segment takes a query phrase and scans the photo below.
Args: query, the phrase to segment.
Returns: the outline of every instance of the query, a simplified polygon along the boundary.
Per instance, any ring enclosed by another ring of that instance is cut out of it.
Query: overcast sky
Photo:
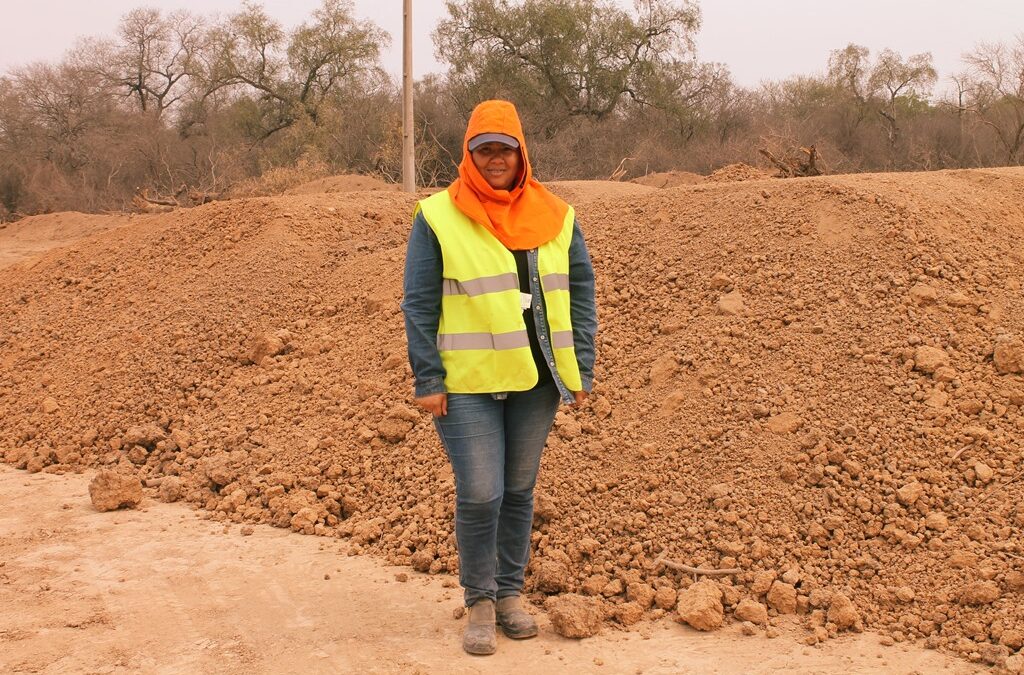
[[[808,74],[824,70],[829,51],[853,42],[869,47],[873,53],[888,46],[905,55],[931,50],[942,81],[963,68],[960,56],[981,41],[1009,41],[1024,31],[1024,0],[861,0],[840,2],[833,0],[702,0],[703,25],[697,39],[700,59],[727,63],[737,83],[751,87],[764,80],[779,80],[795,74]],[[230,13],[242,6],[240,0],[0,0],[0,72],[37,60],[55,61],[80,36],[110,35],[124,12],[139,6],[189,10],[201,14]],[[356,16],[374,21],[393,36],[391,47],[383,52],[384,67],[397,76],[401,69],[402,0],[355,0]],[[434,58],[430,34],[444,11],[443,0],[414,0],[414,70],[417,77],[442,69]],[[319,0],[265,0],[266,11],[290,27],[299,24],[319,5]],[[632,7],[632,0],[616,0],[625,7]]]

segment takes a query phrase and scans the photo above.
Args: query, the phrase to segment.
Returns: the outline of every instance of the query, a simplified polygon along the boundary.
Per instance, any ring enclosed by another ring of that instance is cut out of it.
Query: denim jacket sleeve
[[[446,392],[444,381],[446,373],[437,348],[437,334],[441,310],[443,262],[440,246],[435,234],[427,224],[421,212],[414,219],[408,244],[404,274],[402,310],[404,314],[409,358],[415,381],[415,396],[419,397]]]
[[[569,251],[570,314],[573,330],[574,346],[584,391],[590,392],[593,385],[593,372],[595,360],[595,338],[598,326],[595,296],[595,277],[591,261],[579,222],[575,221]]]

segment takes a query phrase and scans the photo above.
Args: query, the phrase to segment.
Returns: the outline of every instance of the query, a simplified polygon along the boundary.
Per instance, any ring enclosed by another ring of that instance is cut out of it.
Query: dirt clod
[[[797,593],[796,589],[793,585],[780,581],[775,581],[771,586],[766,596],[767,605],[781,614],[795,614],[797,607]]]
[[[143,496],[142,485],[138,478],[109,470],[105,470],[98,473],[89,484],[89,493],[93,506],[99,511],[110,511],[125,507],[132,508],[138,505],[141,501]]]
[[[265,358],[281,355],[287,351],[292,337],[290,332],[282,329],[272,333],[263,333],[253,336],[250,340],[246,354],[247,362],[258,364]]]
[[[854,604],[847,596],[842,593],[833,593],[831,603],[827,616],[828,621],[834,624],[840,630],[851,629],[859,626],[861,621],[859,612]]]
[[[938,368],[949,365],[949,356],[945,351],[931,346],[921,346],[915,351],[914,355],[915,369],[921,372],[928,374],[934,373]]]
[[[544,606],[555,632],[564,637],[571,638],[584,638],[593,636],[599,631],[604,619],[604,612],[599,600],[592,597],[587,597],[576,594],[549,597]]]
[[[715,630],[723,625],[724,611],[722,603],[722,591],[716,583],[708,579],[694,584],[679,593],[677,608],[677,619],[701,631]]]
[[[739,602],[734,612],[737,619],[761,626],[766,625],[768,620],[767,608],[761,603],[748,597]]]
[[[1002,374],[1024,373],[1024,340],[1004,337],[996,341],[993,352],[993,362],[998,372]]]
[[[667,610],[674,608],[676,606],[678,595],[675,589],[670,587],[661,587],[656,592],[654,598],[654,604],[658,609]]]
[[[729,315],[738,315],[743,313],[746,308],[743,296],[739,291],[733,291],[724,295],[719,298],[717,307],[720,314]]]
[[[141,446],[149,450],[154,449],[158,443],[166,438],[166,432],[155,424],[150,423],[129,428],[124,435],[122,439],[122,444],[130,446]]]
[[[176,502],[183,496],[183,484],[180,478],[176,476],[167,476],[162,480],[158,490],[158,495],[161,501],[168,502]]]
[[[992,581],[976,581],[962,588],[960,595],[960,603],[968,605],[985,605],[993,603],[1000,598],[1001,594],[998,584]]]
[[[544,561],[538,567],[534,577],[536,590],[546,593],[558,593],[567,590],[571,576],[568,568],[564,563],[556,561]]]

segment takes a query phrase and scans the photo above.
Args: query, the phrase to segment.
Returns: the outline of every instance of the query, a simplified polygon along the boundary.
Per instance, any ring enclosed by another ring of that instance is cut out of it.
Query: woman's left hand
[[[582,404],[587,397],[589,392],[583,391],[574,392],[575,401],[574,405],[578,406]]]

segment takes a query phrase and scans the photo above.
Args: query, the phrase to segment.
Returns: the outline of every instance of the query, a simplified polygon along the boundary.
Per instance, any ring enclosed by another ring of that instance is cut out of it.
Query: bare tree
[[[971,66],[974,80],[971,90],[972,108],[984,124],[994,132],[1005,153],[1006,161],[1011,164],[1019,163],[1024,145],[1024,34],[1020,34],[1012,45],[983,43],[963,58]]]
[[[879,55],[872,69],[868,82],[869,91],[880,93],[882,101],[877,113],[885,120],[890,149],[894,149],[900,135],[898,104],[901,98],[926,99],[937,79],[937,74],[932,64],[932,55],[928,53],[916,54],[905,60],[896,52],[890,49],[884,49]]]
[[[840,145],[847,153],[853,149],[857,131],[870,114],[871,100],[869,50],[865,47],[851,43],[843,49],[831,52],[828,63],[827,79],[845,101],[841,108],[841,130]]]
[[[86,132],[92,127],[100,124],[105,101],[102,90],[85,72],[67,63],[56,65],[37,63],[13,71],[10,81],[19,105],[8,112],[1,124],[7,138],[25,148],[32,148],[38,156],[70,169],[75,169],[85,164],[87,160],[80,142]]]
[[[291,126],[304,117],[316,124],[324,104],[341,89],[358,87],[362,76],[375,76],[379,73],[378,59],[380,47],[387,44],[389,38],[374,23],[354,19],[351,0],[323,0],[321,7],[314,12],[313,21],[300,26],[290,35],[258,5],[249,4],[240,12],[233,15],[213,35],[213,49],[209,80],[211,90],[227,87],[247,87],[255,92],[258,106],[256,136],[259,141]]]
[[[75,51],[72,58],[78,66],[99,74],[111,89],[134,104],[137,110],[159,116],[183,99],[195,84],[194,79],[201,64],[200,53],[205,48],[206,28],[204,19],[183,11],[176,11],[165,16],[158,9],[133,9],[122,17],[115,40],[84,40]]]
[[[636,11],[632,15],[608,0],[448,0],[448,17],[439,24],[434,36],[438,54],[451,65],[450,80],[471,87],[471,98],[503,95],[534,104],[535,109],[558,107],[556,126],[575,116],[603,120],[617,110],[624,98],[643,105],[659,104],[658,95],[699,90],[705,83],[693,84],[697,76],[693,54],[693,36],[699,24],[699,9],[689,0],[642,0],[636,3]]]

